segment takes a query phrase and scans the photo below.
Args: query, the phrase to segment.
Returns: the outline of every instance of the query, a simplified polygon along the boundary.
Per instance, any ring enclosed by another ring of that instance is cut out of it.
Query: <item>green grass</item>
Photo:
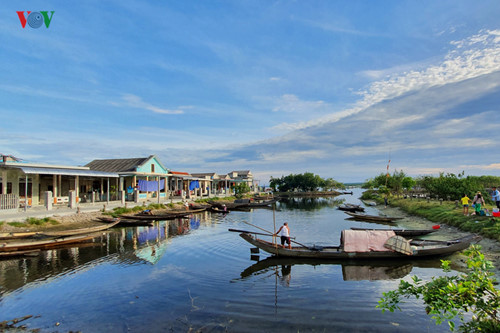
[[[441,204],[436,200],[428,202],[424,199],[403,199],[389,198],[389,205],[398,207],[409,214],[422,217],[437,224],[443,223],[457,228],[463,231],[480,234],[481,235],[495,240],[500,241],[500,219],[489,216],[478,216],[474,215],[468,216],[464,216],[461,204],[457,207],[455,203],[445,201]],[[470,214],[473,210],[470,206],[469,212]]]
[[[21,222],[8,222],[7,224],[14,227],[25,227],[26,225],[25,223]]]
[[[160,209],[164,209],[168,208],[165,205],[161,204],[151,204],[147,206],[136,206],[131,208],[119,207],[113,209],[113,211],[109,212],[104,212],[105,215],[109,215],[113,217],[119,217],[120,215],[132,213],[136,213],[140,212],[144,210]],[[172,208],[174,204],[169,204],[169,206],[171,205]]]
[[[0,221],[0,226],[1,228],[4,224],[4,221]]]
[[[8,225],[15,227],[37,226],[42,226],[48,224],[56,225],[60,224],[59,222],[49,217],[48,217],[40,219],[36,218],[27,218],[25,222],[7,222]]]
[[[235,196],[231,196],[229,197],[217,197],[209,198],[199,199],[194,202],[198,203],[206,203],[210,201],[233,201],[237,199]]]
[[[26,223],[29,225],[35,225],[40,226],[44,225],[48,223],[54,225],[60,224],[59,223],[59,222],[51,218],[47,217],[42,219],[32,218],[28,218],[26,219]]]

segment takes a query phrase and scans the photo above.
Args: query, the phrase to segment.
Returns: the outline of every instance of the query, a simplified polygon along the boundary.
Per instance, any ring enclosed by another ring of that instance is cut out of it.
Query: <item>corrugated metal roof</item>
[[[33,167],[26,167],[18,166],[20,167],[13,167],[19,169],[26,174],[35,174],[56,175],[79,176],[113,178],[117,178],[120,176],[115,173],[105,172],[92,170],[72,169],[49,168]]]
[[[108,172],[132,172],[136,171],[137,167],[141,165],[146,162],[150,158],[128,158],[126,159],[112,159],[98,160],[94,160],[87,164],[86,166],[93,170],[103,171]]]

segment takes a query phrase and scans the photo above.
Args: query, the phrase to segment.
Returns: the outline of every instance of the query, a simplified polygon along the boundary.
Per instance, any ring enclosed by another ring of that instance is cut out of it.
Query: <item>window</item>
[[[155,173],[155,165],[153,164],[151,164],[151,173]]]

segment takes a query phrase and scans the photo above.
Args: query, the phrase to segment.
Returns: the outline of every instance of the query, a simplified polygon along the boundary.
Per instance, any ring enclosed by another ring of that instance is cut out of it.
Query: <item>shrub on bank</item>
[[[497,282],[491,270],[493,266],[491,262],[486,260],[484,256],[480,251],[481,247],[473,244],[465,253],[468,257],[467,262],[467,273],[454,276],[447,276],[433,277],[431,281],[425,282],[414,275],[411,281],[401,280],[398,289],[384,293],[377,307],[385,311],[401,310],[400,306],[404,298],[421,298],[425,305],[425,310],[435,320],[436,324],[447,322],[451,331],[455,331],[455,324],[453,320],[458,317],[461,323],[459,330],[465,332],[500,332],[500,320],[497,314],[500,310],[500,291],[495,288]],[[445,272],[450,272],[450,262],[442,259],[442,267]],[[468,313],[473,313],[472,319],[468,320],[464,317]]]

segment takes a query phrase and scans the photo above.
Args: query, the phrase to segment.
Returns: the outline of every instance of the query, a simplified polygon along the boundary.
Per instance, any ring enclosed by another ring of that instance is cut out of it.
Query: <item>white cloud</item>
[[[312,158],[321,158],[326,156],[326,153],[322,150],[309,150],[305,151],[290,151],[282,152],[266,153],[268,152],[262,154],[262,162],[267,163],[273,163],[277,162],[281,163],[294,162],[306,160]]]
[[[451,43],[457,48],[448,53],[441,64],[429,66],[421,70],[411,70],[391,75],[387,79],[374,82],[364,90],[357,93],[362,98],[350,108],[340,112],[333,113],[308,121],[293,123],[285,123],[277,125],[272,129],[287,129],[296,130],[331,122],[336,122],[341,119],[360,112],[385,100],[391,100],[408,93],[467,80],[495,72],[500,71],[500,30],[486,30],[469,38]],[[283,95],[280,100],[281,104],[275,107],[272,111],[299,110],[306,110],[316,107],[329,108],[328,104],[321,101],[315,102],[307,102],[301,101],[294,95]],[[374,77],[381,76],[388,71],[364,71]],[[490,83],[496,86],[500,83]]]
[[[329,105],[323,101],[306,101],[299,99],[296,95],[290,94],[283,94],[276,102],[275,108],[273,107],[272,111],[277,112],[281,111],[286,112],[300,113],[304,113],[313,112],[319,109],[323,109]]]
[[[141,97],[131,94],[126,94],[122,96],[122,100],[126,102],[125,106],[136,108],[149,110],[155,113],[166,114],[182,114],[185,112],[179,108],[174,110],[166,109],[158,107],[143,101]],[[113,105],[117,106],[121,104],[113,103]]]

